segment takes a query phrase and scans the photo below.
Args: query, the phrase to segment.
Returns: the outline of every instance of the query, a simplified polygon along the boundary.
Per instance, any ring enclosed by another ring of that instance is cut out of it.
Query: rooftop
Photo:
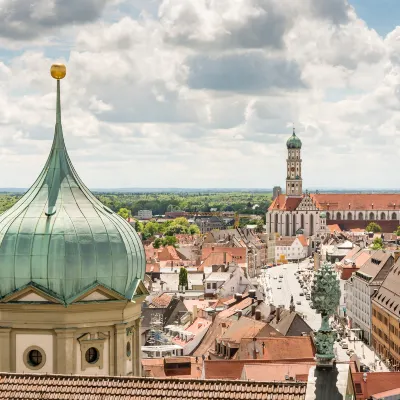
[[[306,384],[298,382],[261,382],[225,381],[163,378],[165,379],[128,377],[113,377],[91,376],[21,374],[1,373],[0,378],[0,398],[15,399],[41,399],[46,398],[72,400],[97,400],[101,399],[114,400],[151,399],[176,400],[231,399],[252,400],[256,398],[276,400],[305,400]]]

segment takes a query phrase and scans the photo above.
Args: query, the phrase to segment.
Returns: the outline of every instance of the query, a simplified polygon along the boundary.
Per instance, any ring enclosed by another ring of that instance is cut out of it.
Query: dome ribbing
[[[131,299],[140,281],[144,279],[145,267],[145,258],[143,246],[139,237],[130,224],[99,201],[82,182],[76,172],[68,155],[64,141],[61,122],[60,91],[60,81],[57,79],[57,107],[55,133],[50,155],[42,171],[34,184],[16,204],[0,216],[0,298],[18,290],[30,284],[35,285],[68,304],[95,284],[100,284],[118,293],[127,299]]]

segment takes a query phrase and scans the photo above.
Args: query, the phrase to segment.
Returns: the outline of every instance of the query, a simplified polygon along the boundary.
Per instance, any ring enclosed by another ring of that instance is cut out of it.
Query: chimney
[[[256,304],[252,304],[251,309],[251,315],[254,316],[256,311]]]
[[[241,301],[243,297],[241,293],[236,293],[235,295],[235,299],[238,303],[239,302]]]
[[[212,251],[214,251],[214,246],[211,247]]]
[[[197,318],[198,311],[197,306],[198,305],[193,305],[192,316],[194,322]]]
[[[226,264],[227,260],[226,262],[227,257],[227,253],[225,252],[223,252],[223,263]]]
[[[279,305],[276,310],[276,322],[279,322],[280,320],[281,308]]]
[[[238,310],[237,312],[238,320],[241,318],[242,314],[242,310]]]
[[[256,309],[255,312],[255,320],[259,320],[257,321],[261,320],[261,311],[258,309]]]
[[[253,299],[255,299],[256,295],[256,290],[254,289],[250,289],[249,292],[249,297]]]

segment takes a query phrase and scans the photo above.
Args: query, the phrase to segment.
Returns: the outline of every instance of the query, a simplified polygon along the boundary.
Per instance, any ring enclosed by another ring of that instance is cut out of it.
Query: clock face
[[[291,167],[291,171],[295,171],[295,167]]]

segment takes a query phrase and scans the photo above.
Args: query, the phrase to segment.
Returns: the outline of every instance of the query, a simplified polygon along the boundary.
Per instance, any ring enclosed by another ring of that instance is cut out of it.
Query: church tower
[[[302,188],[301,165],[301,148],[302,144],[300,140],[296,135],[294,127],[293,129],[293,133],[291,137],[287,140],[287,147],[288,151],[287,164],[286,192],[286,195],[290,197],[298,197],[302,196]]]

